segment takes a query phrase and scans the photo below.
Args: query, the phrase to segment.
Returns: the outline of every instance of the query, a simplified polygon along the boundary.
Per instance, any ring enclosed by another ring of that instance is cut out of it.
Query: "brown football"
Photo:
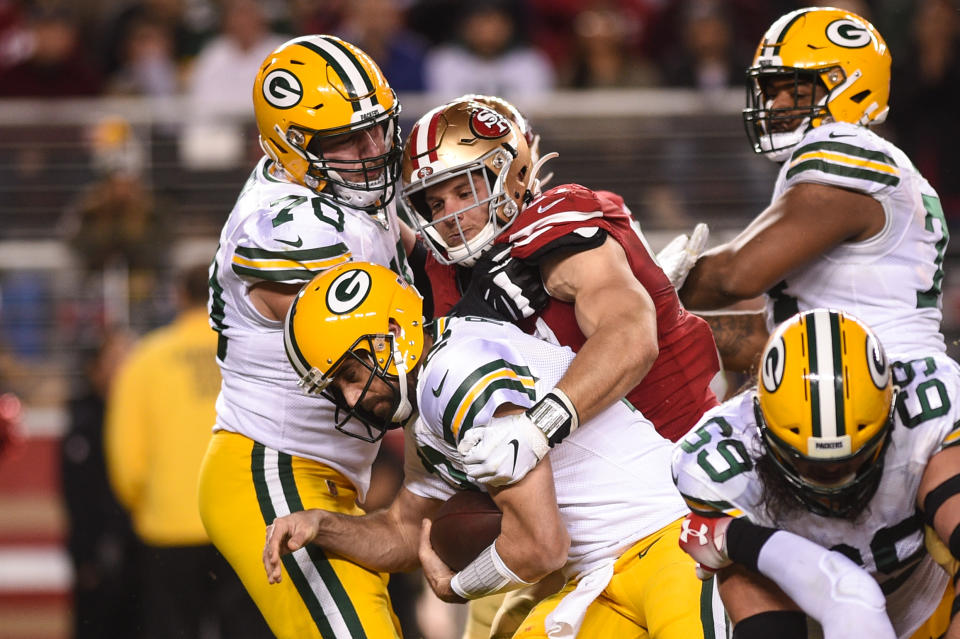
[[[477,491],[458,491],[442,505],[433,516],[430,540],[435,552],[452,570],[459,571],[468,565],[479,553],[493,542],[499,534],[502,514],[488,494]]]

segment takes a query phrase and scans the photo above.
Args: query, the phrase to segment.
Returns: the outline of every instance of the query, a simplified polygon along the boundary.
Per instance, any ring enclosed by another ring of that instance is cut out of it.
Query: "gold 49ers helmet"
[[[870,22],[849,11],[826,7],[811,7],[797,10],[780,17],[763,35],[747,74],[747,106],[743,114],[747,134],[755,150],[776,161],[784,160],[809,127],[816,127],[828,120],[864,125],[878,124],[885,120],[889,107],[891,56],[883,39]],[[764,90],[767,80],[784,77],[792,78],[796,84],[807,83],[822,86],[826,91],[825,97],[816,104],[786,108],[773,108]],[[803,122],[792,130],[777,132],[774,122],[803,118]]]
[[[535,164],[525,135],[519,125],[490,106],[470,100],[458,100],[433,109],[418,120],[407,139],[403,154],[403,196],[414,225],[422,234],[438,260],[443,264],[459,263],[470,266],[497,235],[511,224],[524,206],[533,199],[537,187],[536,174],[543,163],[555,154],[547,155]],[[472,197],[465,199],[463,208],[436,215],[427,201],[426,189],[460,176],[466,176],[465,183]],[[479,232],[471,236],[459,224],[464,212],[482,206],[488,220]],[[457,241],[449,244],[437,228],[440,223],[455,224]],[[477,188],[475,177],[479,177],[487,192]]]
[[[423,349],[422,297],[402,277],[385,267],[371,263],[348,262],[319,273],[298,293],[284,321],[284,343],[287,357],[300,377],[300,385],[308,393],[322,395],[336,404],[335,425],[338,430],[366,441],[377,441],[390,428],[401,426],[413,411],[406,376],[420,361]],[[363,395],[350,407],[333,382],[341,371],[348,371],[352,381],[358,370],[367,372],[364,395],[375,379],[383,379],[393,390],[393,403],[383,414],[370,413],[361,407]]]
[[[763,441],[774,464],[782,474],[794,496],[811,511],[825,516],[848,517],[861,511],[877,488],[883,470],[883,455],[892,425],[894,392],[887,360],[880,342],[871,330],[854,317],[839,311],[818,309],[799,314],[788,320],[770,337],[761,357],[755,412]]]
[[[295,182],[343,203],[360,208],[382,207],[392,198],[399,174],[400,138],[398,123],[399,102],[377,65],[366,53],[349,43],[330,35],[309,35],[290,40],[268,55],[261,66],[253,86],[254,109],[262,148]],[[325,152],[345,144],[348,137],[364,131],[371,138],[355,146],[375,149],[369,156],[346,161],[325,157]]]
[[[539,144],[540,136],[534,132],[529,121],[520,111],[517,107],[508,101],[498,96],[479,94],[466,94],[450,102],[472,101],[480,103],[493,109],[517,125],[523,134],[528,144],[531,154],[531,160],[535,165],[539,157]]]

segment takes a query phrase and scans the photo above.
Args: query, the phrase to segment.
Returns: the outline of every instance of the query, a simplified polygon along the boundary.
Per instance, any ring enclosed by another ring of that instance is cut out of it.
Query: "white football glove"
[[[698,578],[705,580],[711,578],[717,570],[732,564],[726,550],[726,531],[733,518],[726,516],[710,518],[694,513],[690,513],[684,518],[679,539],[679,546],[689,555],[698,562],[696,570]]]
[[[689,237],[685,234],[681,234],[669,242],[656,256],[656,260],[673,285],[675,289],[679,289],[683,284],[689,272],[693,267],[706,245],[709,235],[709,227],[704,223],[697,224]]]
[[[496,486],[510,485],[523,478],[550,450],[546,436],[524,412],[504,417],[495,417],[485,424],[476,424],[464,434],[458,446],[465,472],[476,482]]]

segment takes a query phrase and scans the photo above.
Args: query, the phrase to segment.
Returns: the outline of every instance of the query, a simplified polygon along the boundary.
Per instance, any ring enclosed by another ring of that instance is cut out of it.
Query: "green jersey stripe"
[[[251,277],[268,281],[280,282],[293,281],[299,281],[306,282],[312,279],[317,273],[306,269],[291,269],[275,270],[257,269],[233,265],[233,270],[237,275]]]
[[[425,444],[418,444],[416,450],[418,457],[426,470],[431,473],[438,474],[442,479],[446,475],[445,480],[453,483],[460,489],[465,489],[476,490],[475,486],[471,484],[466,473],[456,468],[446,456],[440,451],[432,447]]]
[[[840,318],[838,313],[831,312],[829,315],[833,358],[834,396],[836,427],[835,436],[839,437],[846,434],[845,423],[845,388],[842,361],[843,344],[840,329]]]
[[[725,516],[723,512],[735,509],[735,506],[729,502],[721,500],[711,501],[713,500],[705,500],[681,493],[681,495],[690,509],[696,511],[697,513],[706,517],[716,517]],[[702,510],[694,506],[699,505],[708,506],[714,510]]]
[[[452,424],[444,423],[444,437],[447,442],[455,445],[473,425],[474,420],[498,390],[508,390],[526,394],[532,402],[536,400],[533,388],[527,388],[518,380],[511,378],[499,378],[488,385],[473,402],[465,414],[459,429],[457,438],[453,437]]]
[[[960,421],[958,421],[953,424],[953,428],[951,430],[943,440],[943,448],[948,448],[953,446],[960,445]]]
[[[331,258],[349,253],[348,247],[343,243],[338,243],[333,245],[319,248],[288,250],[271,250],[253,247],[238,246],[235,251],[237,255],[250,259],[280,259],[292,261],[306,261]]]
[[[821,437],[822,433],[820,409],[819,376],[815,320],[814,322],[812,317],[806,320],[807,334],[808,365],[810,389],[812,435],[815,437]]]
[[[797,149],[791,156],[792,161],[807,153],[820,150],[836,152],[897,167],[896,162],[889,156],[881,152],[868,150],[851,144],[833,141],[822,141],[811,143]]]
[[[786,176],[788,180],[799,173],[809,170],[815,170],[844,177],[866,180],[892,186],[898,185],[900,180],[898,176],[883,173],[863,168],[857,168],[834,163],[821,159],[812,159],[800,163],[788,170]]]
[[[484,378],[491,373],[504,369],[512,370],[520,377],[533,378],[530,370],[526,367],[512,364],[502,359],[498,359],[488,363],[474,370],[458,387],[452,395],[441,417],[444,428],[444,435],[449,443],[454,444],[452,432],[452,424],[457,411],[467,395],[473,391],[475,386]]]

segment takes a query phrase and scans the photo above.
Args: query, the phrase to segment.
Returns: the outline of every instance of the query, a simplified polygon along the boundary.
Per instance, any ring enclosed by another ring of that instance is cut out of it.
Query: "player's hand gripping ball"
[[[476,558],[479,553],[491,544],[499,534],[502,514],[488,494],[473,490],[457,492],[440,507],[433,516],[430,537],[430,542],[438,556],[454,571],[460,571]]]

